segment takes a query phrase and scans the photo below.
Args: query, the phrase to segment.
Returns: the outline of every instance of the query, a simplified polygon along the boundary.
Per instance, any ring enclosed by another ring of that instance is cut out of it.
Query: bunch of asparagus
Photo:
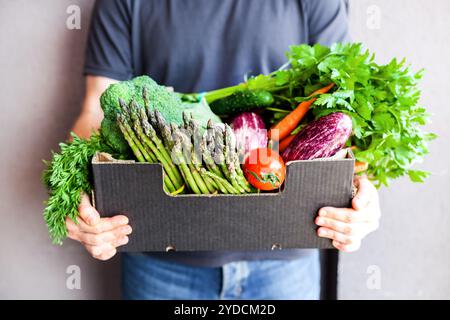
[[[144,107],[140,106],[133,100],[127,105],[124,101],[119,100],[121,110],[117,116],[118,125],[136,157],[139,162],[161,163],[164,169],[164,189],[171,194],[185,193],[187,189],[197,194],[213,194],[217,193],[232,194],[242,194],[254,191],[244,176],[240,166],[239,155],[234,134],[230,126],[226,124],[214,124],[209,120],[206,131],[202,134],[198,123],[190,116],[183,112],[183,124],[179,126],[173,123],[168,124],[157,109],[152,110],[149,105],[148,94],[144,88],[143,93]]]

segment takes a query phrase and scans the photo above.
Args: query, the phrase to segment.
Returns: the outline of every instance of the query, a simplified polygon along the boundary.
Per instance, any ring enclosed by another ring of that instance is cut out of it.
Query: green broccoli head
[[[119,99],[121,99],[127,103],[129,103],[132,99],[136,99],[136,89],[133,80],[129,80],[113,84],[108,87],[103,93],[100,98],[100,103],[103,110],[105,119],[108,119],[114,121],[116,120],[116,117],[121,108],[120,109]],[[149,78],[150,82],[152,80]]]

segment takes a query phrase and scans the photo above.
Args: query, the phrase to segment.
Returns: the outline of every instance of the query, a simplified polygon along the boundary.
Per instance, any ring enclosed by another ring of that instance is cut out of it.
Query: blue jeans
[[[294,260],[271,260],[241,261],[229,263],[221,267],[200,267],[170,262],[142,254],[122,254],[122,293],[124,299],[162,299],[166,300],[173,299],[195,300],[236,299],[258,299],[315,300],[320,298],[320,266],[318,253],[307,257]]]

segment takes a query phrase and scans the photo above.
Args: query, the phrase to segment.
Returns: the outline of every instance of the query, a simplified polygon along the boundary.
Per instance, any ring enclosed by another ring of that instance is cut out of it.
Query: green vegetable
[[[211,103],[211,108],[216,114],[221,115],[232,115],[241,112],[247,111],[253,109],[265,107],[272,105],[274,101],[274,99],[271,93],[267,91],[261,90],[257,90],[253,91],[249,90],[240,90],[235,92],[230,95],[215,101]]]
[[[81,194],[84,192],[88,194],[92,191],[89,169],[92,158],[96,152],[106,152],[118,159],[132,159],[133,155],[139,162],[162,163],[164,171],[164,189],[174,195],[183,192],[187,186],[196,193],[216,193],[218,189],[227,191],[208,175],[202,176],[203,162],[196,159],[193,163],[194,155],[194,146],[190,147],[188,158],[184,158],[181,139],[177,145],[172,136],[175,131],[191,129],[198,138],[207,126],[207,123],[220,122],[220,118],[213,114],[205,100],[195,103],[182,102],[179,94],[170,92],[147,77],[139,77],[131,80],[112,85],[102,94],[101,103],[105,115],[99,134],[93,134],[89,140],[81,139],[72,134],[74,141],[60,144],[61,149],[59,153],[53,153],[51,161],[45,162],[47,167],[43,174],[43,181],[49,190],[49,197],[44,210],[44,216],[53,242],[60,244],[67,235],[66,218],[70,217],[73,221],[77,220]],[[186,127],[183,119],[189,119]],[[191,145],[191,141],[186,141],[186,146]],[[178,155],[179,161],[174,161]]]
[[[219,118],[213,114],[206,101],[191,103],[181,101],[180,94],[174,92],[170,92],[166,87],[159,85],[148,76],[140,76],[128,81],[121,82],[110,85],[107,89],[101,96],[100,101],[104,114],[104,120],[102,121],[101,128],[105,140],[116,152],[121,154],[130,153],[130,149],[119,128],[116,121],[117,114],[121,112],[120,99],[127,105],[133,100],[140,106],[145,106],[150,110],[158,109],[162,115],[169,123],[182,124],[182,115],[183,111],[193,114],[199,122],[202,127],[206,128],[207,121],[211,119],[215,122],[221,122]]]
[[[202,99],[198,102],[188,102],[184,101],[182,102],[181,111],[185,113],[187,116],[191,117],[197,121],[200,127],[202,132],[206,129],[207,123],[210,119],[214,123],[222,123],[221,119],[211,110],[210,106],[205,99]],[[179,93],[178,95],[180,98],[181,96]]]
[[[44,161],[47,167],[43,174],[42,180],[49,191],[49,199],[45,202],[46,206],[44,210],[44,219],[47,224],[51,239],[56,244],[62,244],[62,240],[67,236],[67,230],[65,222],[67,216],[75,222],[78,215],[78,206],[82,192],[90,194],[92,187],[90,180],[89,170],[91,159],[97,151],[101,151],[111,153],[112,151],[104,142],[100,135],[92,135],[89,140],[81,139],[72,133],[73,141],[60,144],[60,153],[53,153],[52,161]]]
[[[368,174],[378,186],[388,184],[390,180],[407,175],[415,182],[421,182],[430,174],[422,171],[412,170],[411,166],[422,159],[428,152],[427,142],[435,138],[434,134],[424,132],[420,127],[427,123],[428,115],[424,107],[419,106],[420,93],[418,82],[422,76],[422,71],[414,73],[404,60],[400,61],[394,59],[388,64],[376,64],[374,57],[359,44],[336,44],[329,48],[318,44],[313,46],[305,45],[291,46],[287,54],[288,62],[286,67],[266,75],[255,76],[238,85],[208,92],[203,95],[209,104],[243,90],[264,90],[272,93],[277,101],[273,124],[286,115],[281,110],[292,110],[301,102],[307,100],[312,92],[334,82],[334,92],[320,95],[311,107],[313,119],[335,112],[345,112],[353,119],[353,135],[348,144],[356,146],[355,155],[358,160],[369,163]],[[281,101],[285,107],[277,103]]]
[[[101,124],[101,131],[105,133],[105,142],[114,150],[119,154],[127,155],[132,156],[132,153],[129,145],[122,134],[120,128],[118,127],[115,119],[113,120],[108,118],[104,118]]]
[[[403,60],[399,62],[395,59],[385,65],[376,64],[373,56],[363,49],[361,44],[338,44],[329,49],[318,45],[313,47],[303,46],[292,47],[289,57],[292,62],[292,68],[310,74],[309,80],[303,81],[306,95],[319,86],[333,81],[338,87],[335,92],[321,95],[312,106],[315,119],[338,110],[352,116],[353,134],[350,143],[357,147],[355,154],[357,160],[369,163],[368,174],[379,185],[388,185],[390,180],[407,175],[415,182],[422,182],[429,173],[411,170],[410,167],[428,153],[427,141],[434,139],[436,135],[423,132],[419,127],[426,123],[428,116],[425,109],[418,105],[420,96],[418,82],[422,76],[422,71],[413,73]]]

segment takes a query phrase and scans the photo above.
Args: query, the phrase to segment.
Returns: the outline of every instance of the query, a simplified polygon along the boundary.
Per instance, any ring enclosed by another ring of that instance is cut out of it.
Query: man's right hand
[[[91,204],[89,197],[85,194],[82,194],[79,209],[78,225],[68,217],[66,219],[66,224],[68,231],[68,237],[83,244],[87,251],[95,258],[103,261],[111,258],[117,253],[116,248],[128,243],[128,236],[132,231],[128,218],[123,215],[119,215],[107,218],[100,218],[99,214]]]

